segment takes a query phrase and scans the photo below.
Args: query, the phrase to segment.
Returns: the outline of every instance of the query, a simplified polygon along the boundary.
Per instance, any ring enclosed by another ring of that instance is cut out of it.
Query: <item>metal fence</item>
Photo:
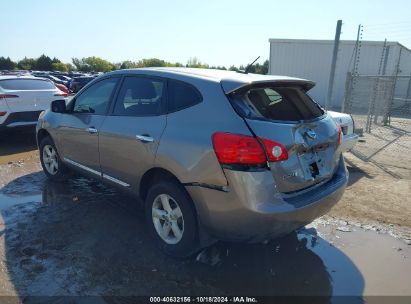
[[[402,169],[411,171],[411,150],[411,76],[388,76],[366,75],[354,75],[348,72],[346,83],[346,88],[345,97],[343,105],[343,112],[350,113],[354,120],[356,132],[361,136],[359,144],[356,145],[352,152],[357,156],[366,161],[372,160],[394,175],[401,177],[402,174],[392,173],[401,171]],[[399,170],[390,170],[389,167],[395,167]]]

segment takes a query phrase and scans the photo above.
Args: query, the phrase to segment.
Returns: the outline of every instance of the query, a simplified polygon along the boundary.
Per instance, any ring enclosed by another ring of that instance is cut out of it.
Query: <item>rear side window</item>
[[[294,121],[314,119],[324,114],[323,110],[299,87],[260,87],[256,88],[252,88],[245,92],[239,93],[231,97],[230,99],[234,107],[239,114],[248,118],[254,118],[284,121]]]
[[[201,102],[202,101],[202,97],[198,90],[193,86],[183,82],[171,80],[169,80],[168,85],[168,112],[174,112],[185,108],[190,107]]]
[[[165,85],[163,80],[146,77],[125,77],[118,96],[113,113],[114,115],[129,116],[153,116],[162,114],[163,110],[163,101]]]
[[[46,90],[55,89],[54,85],[51,81],[38,79],[40,80],[32,79],[9,79],[7,80],[2,80],[0,81],[0,85],[3,89],[8,90]]]

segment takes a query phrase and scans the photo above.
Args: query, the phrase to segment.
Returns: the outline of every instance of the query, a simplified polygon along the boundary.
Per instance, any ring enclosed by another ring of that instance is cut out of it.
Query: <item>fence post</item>
[[[335,38],[334,42],[334,46],[332,59],[329,80],[327,97],[325,105],[325,109],[329,109],[332,105],[331,101],[332,101],[333,86],[334,84],[335,72],[337,60],[339,44],[340,40],[341,30],[342,24],[342,20],[338,20],[337,22]]]
[[[392,107],[394,103],[395,91],[398,78],[398,75],[400,71],[400,64],[402,52],[402,48],[400,48],[398,59],[396,66],[396,68],[394,78],[393,88],[392,88],[390,97],[388,100],[388,102],[385,111],[384,110],[383,125],[385,126],[390,123],[390,118]]]
[[[410,78],[408,84],[406,96],[407,103],[409,99],[410,99],[411,89],[411,75],[410,73]]]
[[[348,113],[351,109],[350,105],[352,96],[352,74],[351,72],[347,72],[346,80],[345,85],[345,90],[344,99],[341,105],[341,112],[346,113]]]

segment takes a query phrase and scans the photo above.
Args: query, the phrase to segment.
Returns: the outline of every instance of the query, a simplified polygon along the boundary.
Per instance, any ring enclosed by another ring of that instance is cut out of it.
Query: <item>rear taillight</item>
[[[16,98],[20,97],[18,95],[4,94],[0,94],[0,99],[5,99]]]
[[[8,112],[0,112],[0,117],[5,116],[7,113]]]
[[[263,138],[259,138],[260,142],[254,137],[245,135],[220,132],[218,132],[213,134],[212,139],[214,150],[218,159],[221,164],[232,165],[245,165],[256,166],[265,165],[267,162],[267,155],[268,157],[268,161],[279,161],[288,159],[288,154],[284,146],[274,141]]]
[[[336,123],[337,127],[338,137],[338,144],[340,145],[342,144],[343,136],[343,132],[341,127],[340,124]]]
[[[266,156],[261,146],[255,138],[250,136],[228,133],[218,132],[213,134],[212,139],[214,150],[218,159],[221,164],[226,164],[231,165],[235,164],[244,165],[264,165],[266,162]]]

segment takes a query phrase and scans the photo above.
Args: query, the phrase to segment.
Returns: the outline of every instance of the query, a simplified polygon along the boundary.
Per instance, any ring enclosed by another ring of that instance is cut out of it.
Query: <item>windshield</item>
[[[274,120],[293,121],[307,120],[322,116],[324,112],[319,105],[314,102],[305,92],[305,91],[298,87],[273,87],[264,87],[252,88],[244,92],[238,93],[230,97],[231,102],[238,113],[242,116],[249,118],[254,118]]]

